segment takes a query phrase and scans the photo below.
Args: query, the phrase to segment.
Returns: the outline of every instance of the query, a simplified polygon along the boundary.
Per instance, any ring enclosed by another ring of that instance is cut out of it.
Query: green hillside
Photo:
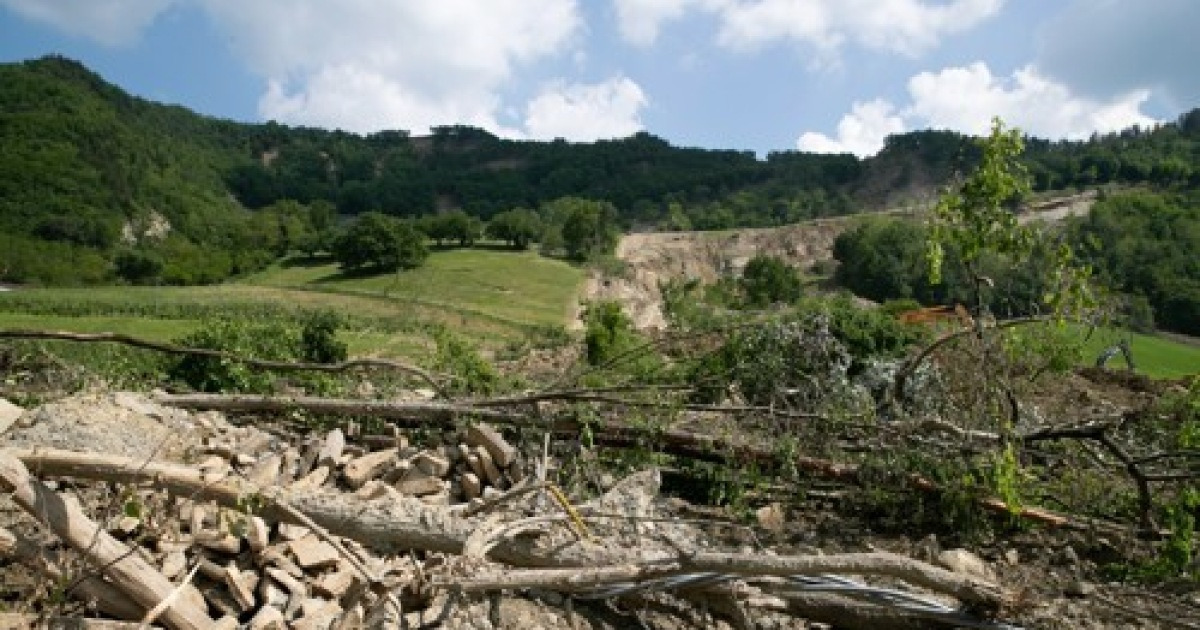
[[[675,147],[645,131],[626,139],[588,143],[513,141],[464,125],[440,127],[429,137],[413,137],[401,130],[361,135],[317,129],[224,121],[132,96],[72,60],[54,56],[0,66],[0,201],[0,281],[39,284],[107,283],[121,278],[170,284],[203,284],[252,273],[330,228],[335,219],[375,210],[411,218],[455,206],[485,220],[501,211],[521,206],[535,209],[552,200],[572,196],[611,202],[624,228],[662,227],[700,229],[775,225],[889,205],[924,196],[973,164],[978,152],[968,137],[947,131],[921,131],[892,136],[878,155],[870,158],[782,151],[761,158],[749,152]],[[1132,129],[1082,142],[1031,141],[1027,160],[1038,189],[1057,189],[1117,182],[1177,186],[1200,185],[1200,109],[1153,129]]]

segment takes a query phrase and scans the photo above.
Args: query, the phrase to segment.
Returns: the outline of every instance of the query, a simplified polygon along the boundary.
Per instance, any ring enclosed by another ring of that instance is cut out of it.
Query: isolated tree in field
[[[539,216],[532,210],[525,208],[516,208],[496,214],[487,225],[487,236],[506,242],[516,249],[524,249],[541,236],[543,229],[543,225]]]
[[[470,216],[460,208],[450,212],[429,216],[423,220],[423,226],[426,234],[440,245],[450,242],[456,242],[461,247],[468,247],[474,244],[480,237],[483,231],[483,224],[478,218]]]
[[[599,255],[611,253],[615,247],[619,238],[616,208],[608,202],[569,197],[556,200],[548,204],[547,213],[555,217],[561,217],[561,232],[564,248],[569,258],[581,261]]]
[[[743,271],[741,285],[747,305],[755,307],[763,307],[777,303],[793,303],[802,296],[802,284],[798,272],[783,260],[774,256],[759,254],[749,261]]]
[[[342,232],[334,244],[334,257],[347,271],[374,269],[380,271],[391,271],[414,268],[422,264],[428,255],[428,251],[423,234],[410,223],[376,212],[363,214]]]

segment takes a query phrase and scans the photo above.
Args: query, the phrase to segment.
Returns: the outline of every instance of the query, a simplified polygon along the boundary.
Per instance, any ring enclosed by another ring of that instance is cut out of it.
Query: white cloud
[[[865,103],[854,103],[851,112],[842,117],[838,124],[836,138],[832,138],[821,133],[807,132],[801,135],[796,143],[799,150],[821,153],[852,153],[862,156],[874,154],[882,148],[885,139],[889,134],[904,132],[904,120],[896,114],[894,106],[884,100],[878,99]]]
[[[1010,125],[1018,127],[1029,134],[1044,137],[1079,139],[1098,131],[1113,131],[1136,124],[1147,125],[1155,121],[1139,110],[1150,94],[1145,90],[1134,90],[1103,102],[1073,95],[1065,85],[1046,78],[1033,65],[1019,69],[1008,79],[994,76],[982,61],[967,66],[946,68],[937,73],[922,72],[909,80],[908,89],[912,102],[905,115],[932,127],[953,129],[974,134],[986,134],[992,116],[1000,116]]]
[[[145,28],[151,24],[158,15],[174,4],[175,0],[0,0],[1,5],[30,20],[46,24],[69,34],[86,37],[108,46],[120,46],[134,43]]]
[[[545,89],[527,105],[525,126],[530,137],[537,139],[561,138],[577,141],[605,138],[619,138],[629,136],[643,128],[639,117],[640,111],[648,102],[641,88],[633,81],[624,76],[595,84],[552,85]]]
[[[1116,131],[1136,124],[1146,126],[1157,122],[1140,110],[1149,97],[1149,90],[1138,89],[1101,101],[1075,95],[1066,86],[1045,77],[1033,65],[1017,70],[1008,78],[994,76],[982,61],[963,67],[950,67],[937,72],[924,72],[911,77],[908,83],[909,103],[902,110],[883,100],[855,104],[839,123],[835,139],[812,131],[802,134],[797,144],[804,150],[827,152],[851,151],[859,155],[870,155],[881,147],[886,136],[910,128],[950,129],[973,135],[987,134],[992,116],[999,116],[1009,125],[1039,137],[1081,139],[1095,132]]]
[[[233,45],[250,67],[268,81],[269,89],[259,102],[260,115],[285,122],[331,126],[360,131],[399,127],[421,133],[431,125],[464,123],[481,126],[500,133],[511,133],[495,120],[501,108],[500,92],[522,66],[550,56],[568,53],[582,23],[575,0],[547,0],[535,3],[518,0],[450,0],[382,3],[370,0],[344,0],[336,4],[315,0],[199,0],[233,37]]]
[[[847,42],[873,49],[915,55],[934,46],[946,35],[968,30],[998,12],[1005,0],[952,0],[948,2],[930,2],[922,0],[615,0],[620,29],[626,39],[638,45],[647,45],[655,41],[662,24],[682,17],[691,10],[715,15],[719,23],[717,41],[725,47],[742,50],[751,49],[779,41],[799,43],[812,46],[825,55],[833,54]]]

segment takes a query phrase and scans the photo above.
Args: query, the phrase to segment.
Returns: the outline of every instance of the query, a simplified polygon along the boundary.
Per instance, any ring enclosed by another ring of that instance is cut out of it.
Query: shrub
[[[240,357],[281,361],[294,361],[302,357],[302,341],[296,330],[278,323],[251,323],[230,319],[218,319],[205,322],[199,329],[176,341],[181,345],[227,352]],[[188,355],[179,360],[168,372],[170,378],[183,382],[195,390],[209,392],[242,392],[267,393],[272,389],[273,377],[269,372],[255,369],[233,359]]]
[[[799,299],[802,293],[802,283],[797,271],[783,260],[777,257],[760,254],[750,260],[743,271],[741,285],[747,305],[759,308],[778,303],[790,304]]]

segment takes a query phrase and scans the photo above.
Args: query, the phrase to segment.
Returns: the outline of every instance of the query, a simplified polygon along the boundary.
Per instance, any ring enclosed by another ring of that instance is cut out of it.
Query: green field
[[[559,260],[546,259],[531,253],[477,249],[434,252],[424,266],[414,270],[363,277],[343,277],[334,264],[283,264],[230,284],[201,287],[139,287],[33,288],[0,293],[0,327],[124,333],[156,340],[172,340],[194,329],[205,318],[228,317],[251,320],[296,319],[308,312],[330,308],[342,314],[347,322],[343,334],[352,354],[422,358],[432,347],[431,334],[445,326],[491,350],[528,338],[532,332],[567,325],[585,272]]]
[[[1091,366],[1102,351],[1116,343],[1124,336],[1129,341],[1137,371],[1155,378],[1177,378],[1200,374],[1200,346],[1187,344],[1162,337],[1098,328],[1084,344],[1084,363]],[[1127,363],[1119,353],[1106,364],[1113,368],[1125,368]]]

